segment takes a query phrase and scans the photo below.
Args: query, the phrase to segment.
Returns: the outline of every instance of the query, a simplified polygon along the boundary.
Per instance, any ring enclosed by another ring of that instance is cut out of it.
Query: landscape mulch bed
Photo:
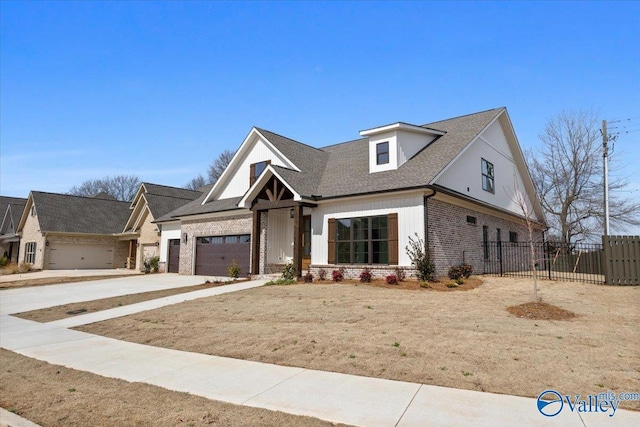
[[[311,283],[318,284],[342,284],[360,286],[372,286],[381,288],[406,290],[427,291],[427,290],[448,292],[455,291],[467,291],[476,288],[482,284],[482,279],[473,275],[471,278],[465,279],[462,285],[449,286],[453,281],[447,278],[442,277],[430,282],[422,282],[412,279],[407,279],[395,284],[387,284],[384,279],[375,279],[370,282],[361,282],[357,280],[350,279],[339,282],[334,282],[330,280],[315,280]]]
[[[535,320],[568,320],[576,318],[577,314],[574,313],[544,302],[531,302],[509,307],[506,309],[512,314],[519,318],[523,318]]]

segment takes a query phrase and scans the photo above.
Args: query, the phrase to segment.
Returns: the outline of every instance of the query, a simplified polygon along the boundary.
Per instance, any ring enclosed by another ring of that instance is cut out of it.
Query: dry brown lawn
[[[20,313],[13,314],[14,316],[29,320],[40,322],[49,322],[65,318],[109,309],[122,306],[178,294],[200,290],[225,285],[219,282],[217,283],[207,283],[199,285],[146,292],[96,300],[68,304]]]
[[[506,308],[532,301],[532,282],[528,279],[485,277],[483,285],[465,292],[438,292],[426,289],[399,289],[353,284],[307,284],[265,287],[188,302],[78,328],[83,331],[150,345],[256,361],[459,388],[534,397],[547,388],[566,393],[586,395],[611,390],[615,392],[637,392],[640,388],[640,287],[612,287],[590,284],[544,281],[539,284],[542,301],[574,313],[578,317],[560,321],[519,318],[509,313]],[[640,402],[626,402],[622,407],[640,410]]]
[[[212,425],[234,427],[257,426],[289,426],[300,427],[337,425],[309,417],[298,416],[268,410],[235,405],[207,399],[150,385],[109,378],[50,364],[0,349],[0,406],[43,426],[208,426]]]

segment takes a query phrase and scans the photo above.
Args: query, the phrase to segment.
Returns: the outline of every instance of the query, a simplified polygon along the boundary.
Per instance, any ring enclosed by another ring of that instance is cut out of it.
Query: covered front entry
[[[195,275],[227,276],[229,267],[235,262],[240,268],[240,276],[248,276],[250,271],[251,237],[247,234],[241,235],[209,236],[200,237],[196,238]]]
[[[304,268],[308,268],[310,263],[311,245],[311,215],[305,215],[304,209],[316,208],[315,204],[295,200],[292,191],[273,175],[266,183],[251,202],[251,208],[253,215],[252,268],[252,274],[263,274],[269,272],[269,265],[275,263],[282,265],[292,261],[299,278]]]

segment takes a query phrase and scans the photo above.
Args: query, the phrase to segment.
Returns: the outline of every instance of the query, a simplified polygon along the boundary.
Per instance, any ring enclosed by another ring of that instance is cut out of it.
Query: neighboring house
[[[198,198],[203,192],[148,183],[142,183],[130,206],[131,211],[122,233],[123,238],[128,238],[127,267],[139,269],[143,266],[144,261],[160,255],[160,227],[152,221]],[[164,271],[165,266],[161,265],[161,270]],[[177,273],[177,262],[175,268]]]
[[[418,126],[400,122],[361,131],[362,138],[321,148],[315,148],[259,128],[252,129],[218,181],[194,201],[156,220],[162,227],[161,262],[168,262],[170,250],[179,249],[179,273],[184,274],[227,275],[227,267],[235,260],[243,275],[279,272],[285,263],[293,262],[298,271],[345,268],[349,275],[356,276],[365,266],[378,276],[388,274],[396,268],[413,269],[405,248],[416,234],[427,242],[439,274],[445,274],[450,266],[465,262],[471,264],[476,272],[482,272],[485,259],[491,258],[489,241],[514,241],[527,239],[521,211],[514,199],[517,191],[523,194],[534,215],[540,239],[544,228],[543,213],[506,109],[499,108]]]
[[[0,257],[6,256],[9,261],[17,263],[19,258],[19,246],[20,238],[16,231],[18,223],[24,209],[27,199],[21,198],[8,197],[0,196]]]
[[[87,269],[120,268],[125,267],[128,250],[128,242],[119,235],[130,214],[129,203],[118,201],[109,196],[87,197],[32,191],[28,198],[17,229],[20,238],[20,262],[30,263],[34,269]]]

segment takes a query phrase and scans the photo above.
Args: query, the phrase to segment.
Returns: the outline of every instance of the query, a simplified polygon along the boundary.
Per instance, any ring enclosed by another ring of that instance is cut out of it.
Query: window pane
[[[382,164],[386,164],[389,163],[389,144],[388,142],[384,142],[382,143],[378,143],[376,146],[376,157],[377,163],[378,165]]]
[[[367,240],[369,235],[368,230],[368,218],[358,218],[352,220],[353,228],[353,240]]]
[[[376,217],[372,218],[372,240],[384,240],[388,239],[387,216],[380,217]]]
[[[339,241],[346,241],[350,240],[350,233],[351,219],[338,219],[337,222],[337,235],[336,239]]]
[[[210,243],[215,244],[223,244],[224,242],[224,237],[211,237],[210,239]]]
[[[375,241],[371,243],[373,247],[372,262],[374,264],[388,264],[388,241],[381,241],[377,242]]]
[[[339,242],[341,243],[337,243],[337,263],[345,263],[347,264],[351,263],[350,254],[350,248],[351,244],[348,242]]]
[[[257,163],[256,162],[254,169],[254,175],[256,178],[263,172],[267,165],[267,162],[265,161]]]
[[[225,241],[225,243],[229,244],[233,244],[238,243],[238,236],[226,236]]]
[[[368,251],[368,242],[353,242],[354,250],[354,263],[359,264],[365,264],[369,262]]]
[[[250,241],[250,235],[241,235],[240,237],[239,235],[240,241],[240,243],[249,243]]]

